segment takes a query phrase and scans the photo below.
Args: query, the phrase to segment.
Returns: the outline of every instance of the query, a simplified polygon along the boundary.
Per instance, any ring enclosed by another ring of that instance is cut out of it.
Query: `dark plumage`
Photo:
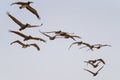
[[[22,33],[15,31],[10,30],[10,32],[14,33],[24,38],[24,41],[32,39],[33,40],[37,40],[41,41],[46,42],[45,40],[41,38],[33,37],[30,35],[28,36]]]
[[[17,19],[9,13],[7,11],[7,14],[14,22],[20,26],[19,31],[23,30],[27,28],[39,27],[39,25],[32,25],[28,24],[29,23],[24,24],[22,23]],[[43,24],[40,25],[41,27]]]
[[[29,2],[27,2],[17,2],[10,4],[12,5],[17,4],[18,5],[22,5],[18,8],[23,9],[21,8],[26,8],[27,9],[35,15],[36,15],[39,20],[40,18],[37,11],[32,7],[29,5],[34,2],[27,1]]]
[[[34,46],[39,52],[40,49],[38,45],[36,44],[25,44],[18,40],[15,41],[10,44],[11,46],[13,43],[17,43],[21,45],[23,47],[21,48],[26,48],[32,46]]]

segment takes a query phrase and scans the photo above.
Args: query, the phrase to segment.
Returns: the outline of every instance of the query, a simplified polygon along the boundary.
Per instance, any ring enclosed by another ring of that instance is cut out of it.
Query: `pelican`
[[[23,30],[27,28],[39,27],[43,25],[42,23],[40,26],[38,25],[33,25],[27,24],[29,23],[24,24],[17,19],[8,12],[7,13],[7,14],[14,22],[20,26],[19,31]]]
[[[37,11],[32,7],[29,5],[34,2],[27,1],[29,2],[27,2],[17,2],[10,4],[12,5],[17,4],[18,5],[22,5],[18,8],[23,9],[21,8],[26,8],[27,9],[35,15],[36,15],[39,20],[40,18]]]
[[[46,42],[45,40],[41,38],[33,37],[30,35],[28,36],[22,33],[15,31],[10,30],[10,32],[14,33],[24,38],[25,39],[22,41],[26,41],[32,39],[33,40],[37,40],[41,41]]]
[[[96,76],[103,67],[103,65],[97,72],[93,72],[87,69],[84,69],[84,70],[89,72],[94,76]]]
[[[10,44],[11,46],[13,43],[17,43],[21,45],[23,47],[21,48],[26,48],[31,46],[35,47],[38,51],[40,50],[39,46],[36,44],[25,44],[18,40],[15,41]]]

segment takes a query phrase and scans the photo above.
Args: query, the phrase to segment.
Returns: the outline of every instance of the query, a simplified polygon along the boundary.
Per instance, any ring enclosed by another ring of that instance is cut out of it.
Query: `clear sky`
[[[119,38],[120,32],[120,0],[30,0],[34,2],[34,3],[30,5],[35,8],[38,12],[42,20],[38,20],[35,15],[34,15],[27,10],[25,9],[20,10],[18,5],[16,5],[10,6],[11,3],[16,2],[19,0],[4,0],[0,2],[0,14],[0,24],[1,28],[0,35],[0,42],[1,46],[0,47],[0,80],[119,80],[120,78],[120,62],[119,64],[120,56],[120,36]],[[29,41],[24,43],[37,43],[40,47],[42,49],[38,52],[35,48],[31,47],[25,49],[21,48],[21,46],[17,44],[10,45],[10,43],[16,40],[21,40],[22,42],[22,38],[14,34],[9,32],[9,30],[14,30],[18,31],[19,26],[12,21],[6,14],[6,12],[8,12],[24,23],[36,24],[40,24],[43,23],[42,27],[23,30],[22,33],[28,34],[39,37],[43,38],[48,41],[46,42],[48,43],[44,43],[36,41]],[[73,42],[75,42],[71,39],[57,39],[53,41],[51,41],[47,38],[39,33],[39,30],[44,31],[55,31],[60,30],[73,33],[82,37],[82,39],[78,41],[84,41],[93,44],[99,43],[104,44],[109,44],[113,46],[111,47],[106,47],[102,48],[99,50],[90,51],[86,51],[86,48],[84,49],[79,50],[77,46],[75,44],[69,51],[68,49],[69,45]],[[84,68],[95,71],[94,70],[91,66],[86,67],[86,65],[83,61],[91,59],[96,59],[98,58],[102,58],[106,63],[106,64],[96,77],[94,77],[89,73],[83,70]],[[27,1],[25,0],[20,0],[23,1]]]

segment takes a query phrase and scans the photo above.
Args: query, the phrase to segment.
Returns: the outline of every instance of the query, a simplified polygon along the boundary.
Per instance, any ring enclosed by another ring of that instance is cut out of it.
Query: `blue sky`
[[[119,73],[120,75],[120,68],[119,70],[120,65],[118,61],[120,60],[119,56],[120,56],[119,52],[120,36],[119,38],[120,30],[120,1],[118,0],[70,0],[49,0],[51,1],[45,0],[35,0],[33,1],[34,3],[30,5],[35,8],[38,12],[42,20],[38,20],[32,13],[25,9],[20,10],[18,5],[16,5],[10,6],[11,3],[19,1],[17,0],[5,0],[0,3],[1,7],[0,9],[1,11],[0,20],[1,32],[0,37],[1,35],[0,58],[0,80],[81,80],[79,79],[86,80],[94,80],[92,79],[99,80],[111,80],[115,79],[119,80],[120,78]],[[27,29],[23,31],[22,32],[26,34],[41,37],[47,40],[47,43],[41,43],[37,41],[29,41],[25,43],[36,43],[40,46],[41,50],[42,51],[37,51],[34,47],[30,47],[26,49],[21,48],[21,46],[16,44],[10,45],[11,42],[17,40],[21,40],[22,42],[22,38],[9,32],[9,30],[14,30],[18,31],[19,26],[12,21],[6,14],[6,12],[9,12],[23,23],[39,24],[43,23],[43,26],[38,28]],[[104,44],[109,44],[113,46],[111,47],[106,47],[102,48],[99,50],[94,50],[93,52],[89,51],[86,51],[86,49],[81,49],[80,51],[76,45],[74,45],[69,51],[68,49],[69,45],[74,41],[70,39],[57,39],[53,41],[49,41],[48,38],[47,38],[39,33],[39,30],[44,31],[51,31],[60,30],[73,33],[73,32],[77,35],[78,35],[83,38],[79,41],[84,41],[93,44],[99,43]],[[101,58],[105,60],[106,64],[104,67],[96,77],[94,77],[90,74],[82,69],[86,68],[92,70],[94,70],[91,66],[87,67],[85,63],[83,61],[91,59],[98,59],[96,58]],[[27,1],[25,0],[20,0],[23,1]]]

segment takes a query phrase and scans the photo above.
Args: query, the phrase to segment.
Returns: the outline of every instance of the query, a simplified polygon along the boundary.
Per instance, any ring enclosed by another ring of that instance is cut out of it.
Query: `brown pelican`
[[[27,9],[35,15],[36,15],[39,20],[40,18],[37,12],[34,8],[29,5],[34,2],[27,1],[29,2],[27,2],[17,2],[10,4],[12,5],[17,4],[18,5],[22,5],[18,8],[23,9],[21,8],[26,8]]]
[[[56,36],[58,35],[52,36],[51,36],[45,33],[40,31],[40,33],[41,33],[46,36],[51,40],[54,40],[56,38],[61,38]]]
[[[96,76],[98,73],[103,67],[103,66],[96,72],[95,73],[87,69],[83,69],[91,73],[92,74],[94,75],[92,76]]]
[[[47,42],[45,40],[41,38],[33,37],[30,35],[28,36],[22,33],[15,31],[10,30],[10,32],[14,33],[24,38],[24,41],[30,40],[30,39],[44,41],[42,42]]]
[[[81,41],[79,42],[74,42],[70,45],[68,49],[70,49],[72,45],[77,44],[79,46],[84,42]]]
[[[20,26],[20,27],[19,31],[23,30],[27,28],[39,27],[39,25],[32,25],[28,24],[29,23],[24,24],[22,23],[17,19],[9,13],[7,11],[7,14],[14,22]],[[40,25],[41,27],[43,24]]]
[[[26,48],[32,46],[34,46],[39,52],[40,49],[38,45],[36,44],[25,44],[18,40],[15,41],[10,44],[11,46],[13,43],[17,43],[23,46],[22,47],[22,48]]]

